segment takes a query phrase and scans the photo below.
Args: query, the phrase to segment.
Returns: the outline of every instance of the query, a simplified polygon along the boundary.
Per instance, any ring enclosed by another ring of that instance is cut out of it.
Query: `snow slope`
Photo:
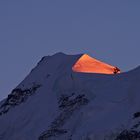
[[[111,75],[87,73],[77,73],[72,71],[72,67],[75,63],[82,55],[66,55],[62,53],[58,53],[52,56],[48,56],[44,57],[25,79],[15,88],[7,98],[0,102],[0,140],[128,140],[140,140],[140,67],[137,68],[129,72],[115,75]]]

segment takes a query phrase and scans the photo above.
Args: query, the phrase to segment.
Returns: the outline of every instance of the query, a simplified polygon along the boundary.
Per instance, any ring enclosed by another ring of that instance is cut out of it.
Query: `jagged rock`
[[[35,85],[29,89],[24,89],[24,90],[20,88],[13,89],[11,94],[9,94],[6,100],[0,107],[0,116],[8,112],[10,108],[11,109],[13,107],[18,105],[24,102],[28,99],[28,97],[35,93],[35,91],[42,85]]]
[[[140,140],[140,131],[137,130],[137,129],[140,125],[140,120],[138,123],[134,124],[131,128],[131,129],[126,130],[128,129],[126,129],[121,132],[116,138],[115,140]],[[139,118],[139,112],[137,112],[133,114],[134,119],[137,118]]]
[[[55,137],[65,134],[66,132],[67,134],[67,130],[63,129],[50,129],[52,130],[48,130],[46,133],[39,137],[39,140],[46,140],[50,137],[56,136]]]
[[[132,127],[134,128],[138,128],[140,126],[140,122],[139,122]]]
[[[54,137],[59,136],[63,134],[67,133],[67,131],[63,129],[62,128],[65,123],[72,115],[76,110],[81,108],[81,106],[85,105],[89,102],[88,98],[87,100],[84,94],[75,96],[76,97],[72,97],[76,94],[74,93],[73,92],[70,96],[64,95],[61,96],[59,102],[57,103],[61,104],[59,106],[60,109],[63,109],[59,116],[51,123],[50,127],[47,131],[43,132],[39,138],[39,140],[46,140],[50,137]]]
[[[140,112],[136,112],[134,115],[134,118],[136,118],[140,117]]]
[[[119,134],[115,140],[140,140],[140,132],[132,130],[125,130],[123,131]]]
[[[84,104],[83,105],[87,103],[88,103],[88,99],[86,99],[84,94],[76,96],[77,97],[73,99],[69,99],[75,95],[73,94],[70,96],[63,96],[65,95],[61,96],[61,97],[59,101],[59,105],[60,103],[59,108],[62,109],[66,108],[70,106],[71,107],[75,105],[76,104],[82,104],[80,105]]]

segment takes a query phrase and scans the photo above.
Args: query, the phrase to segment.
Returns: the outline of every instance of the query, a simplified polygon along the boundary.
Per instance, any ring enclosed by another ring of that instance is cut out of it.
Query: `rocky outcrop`
[[[24,89],[24,90],[20,88],[17,88],[13,90],[11,94],[10,93],[4,103],[0,106],[0,116],[6,113],[12,108],[24,102],[28,99],[28,97],[34,94],[38,88],[40,88],[41,85],[38,85],[37,84],[33,85],[31,88],[27,89]]]
[[[125,130],[123,131],[119,134],[115,140],[140,140],[140,132],[133,130]]]
[[[133,119],[136,120],[136,123],[132,124],[132,127],[130,129],[126,129],[121,132],[116,138],[115,140],[140,140],[140,130],[139,132],[140,128],[140,112],[137,112],[133,114]]]
[[[88,104],[89,100],[86,98],[84,94],[76,96],[75,93],[72,93],[70,96],[64,95],[61,96],[59,101],[58,104],[59,102],[59,107],[61,111],[61,112],[51,124],[48,130],[44,132],[40,135],[39,140],[47,140],[52,137],[58,137],[67,133],[68,133],[68,130],[63,128],[64,124],[68,121],[75,111],[79,109],[84,105]]]

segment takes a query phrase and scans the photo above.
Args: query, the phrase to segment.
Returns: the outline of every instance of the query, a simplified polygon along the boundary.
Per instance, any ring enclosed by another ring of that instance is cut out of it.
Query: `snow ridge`
[[[51,56],[45,56],[23,81],[9,94],[7,98],[0,102],[0,140],[71,140],[140,140],[140,85],[140,67],[128,72],[119,74],[112,75],[88,73],[73,72],[72,67],[83,54],[75,55],[67,55],[62,53],[58,53]]]

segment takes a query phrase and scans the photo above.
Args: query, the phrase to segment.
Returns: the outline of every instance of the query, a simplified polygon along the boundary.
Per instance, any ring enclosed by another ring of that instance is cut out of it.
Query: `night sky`
[[[69,54],[87,53],[93,57],[108,63],[119,67],[123,71],[128,71],[137,67],[140,63],[140,0],[68,0],[0,0],[0,99],[6,97],[10,92],[14,88],[18,85],[42,57],[46,55],[51,55],[57,52],[63,52]]]

